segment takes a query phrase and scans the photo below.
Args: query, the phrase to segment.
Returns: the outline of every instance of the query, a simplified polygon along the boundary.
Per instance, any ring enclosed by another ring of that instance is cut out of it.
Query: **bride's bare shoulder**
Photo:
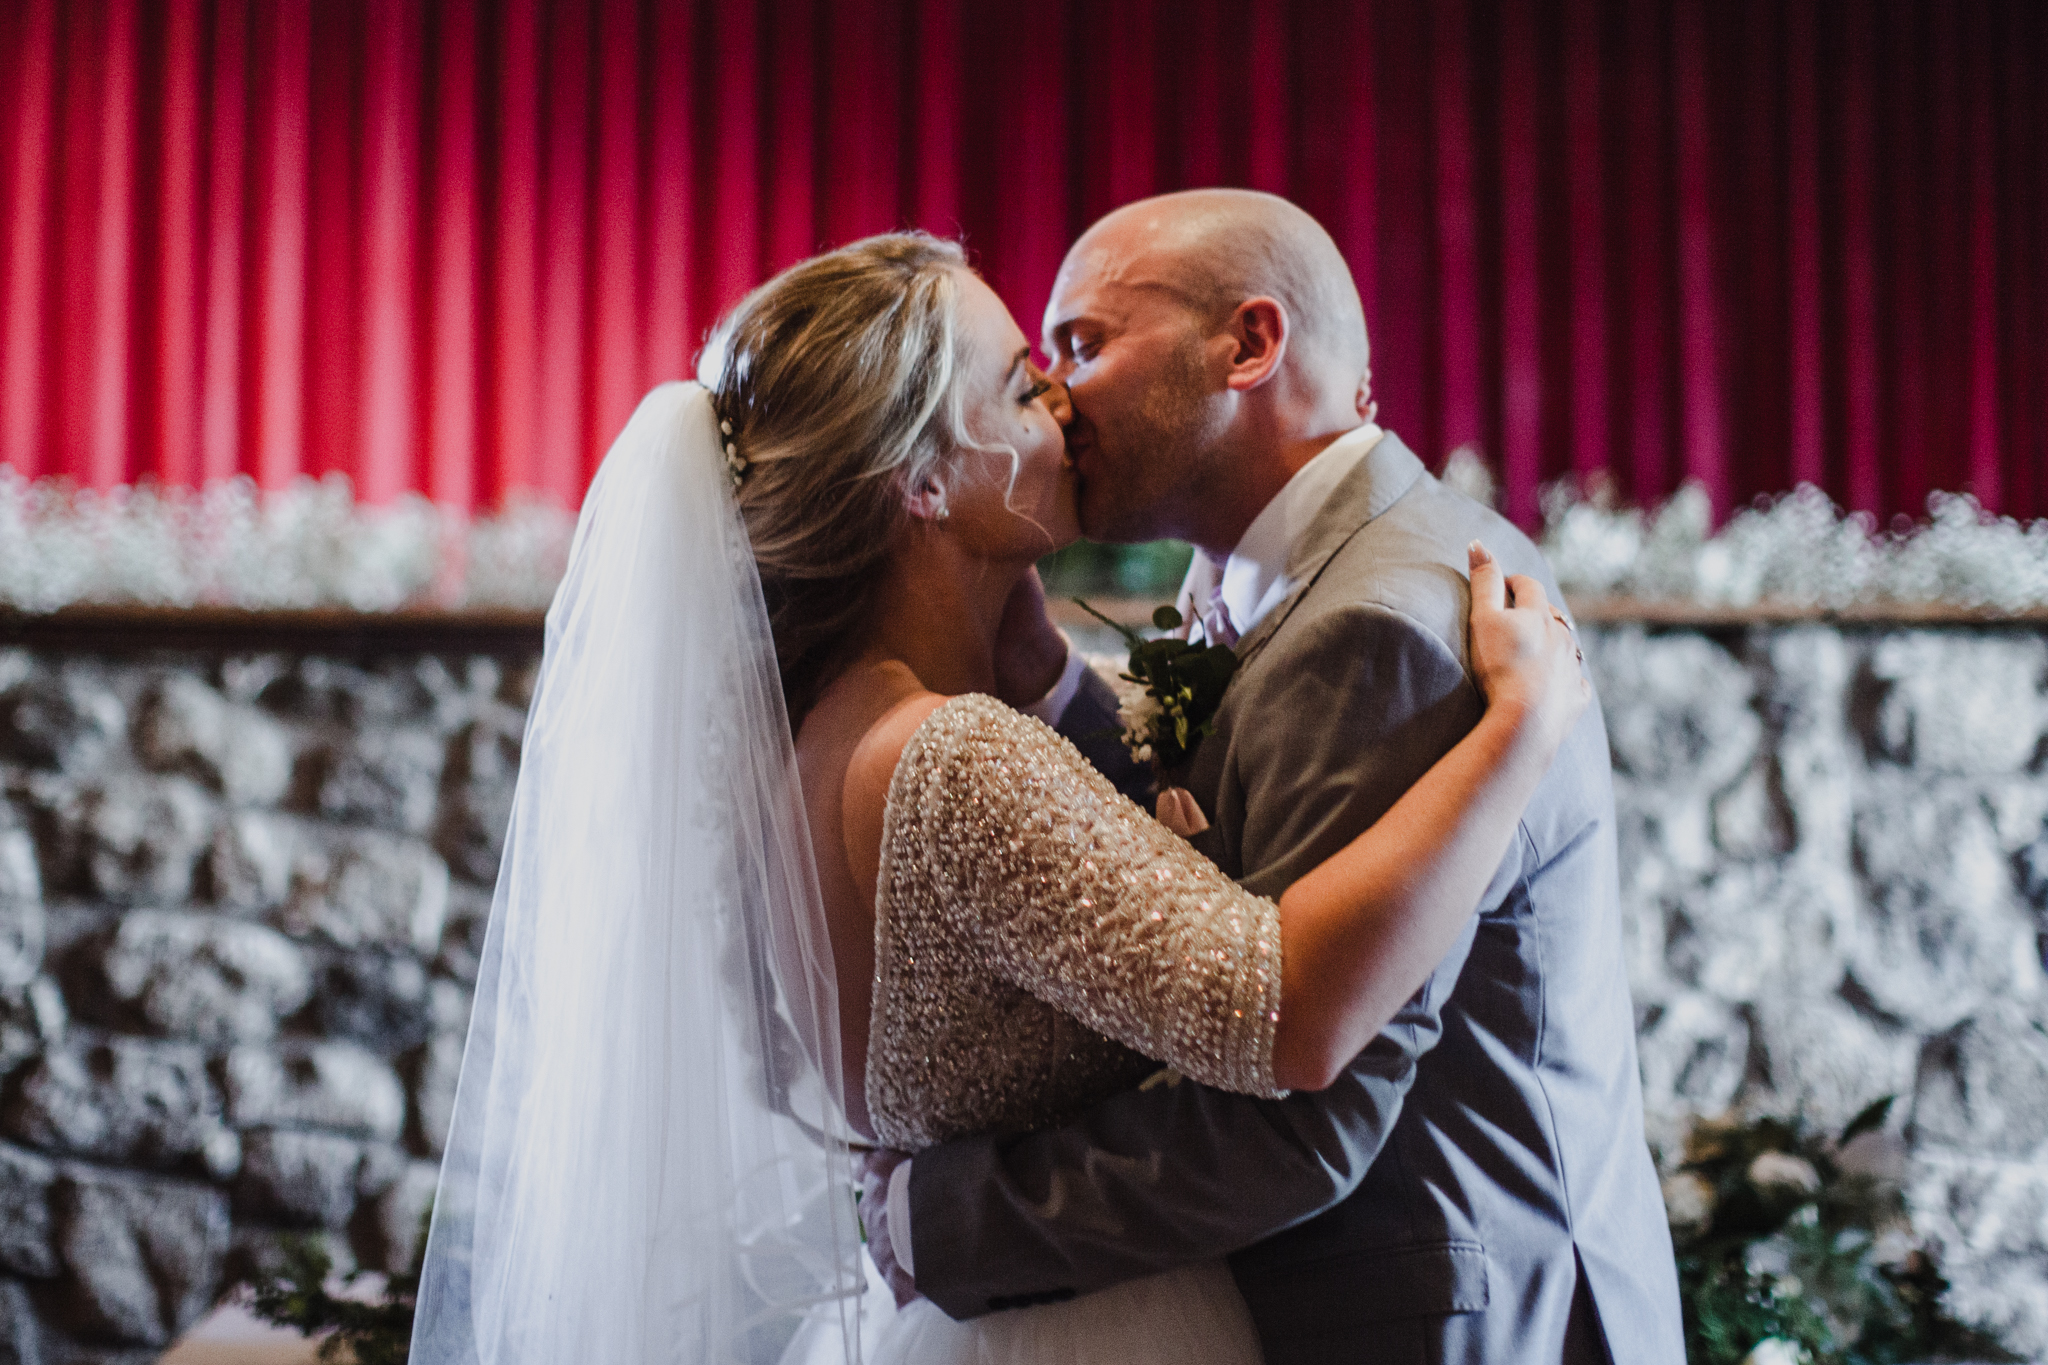
[[[878,863],[888,789],[905,746],[924,720],[950,699],[927,689],[908,668],[894,661],[857,667],[835,681],[805,721],[798,748],[812,747],[821,759],[830,753],[844,765],[838,781],[841,834],[848,867],[863,891],[871,894]],[[812,779],[833,780],[829,768]]]

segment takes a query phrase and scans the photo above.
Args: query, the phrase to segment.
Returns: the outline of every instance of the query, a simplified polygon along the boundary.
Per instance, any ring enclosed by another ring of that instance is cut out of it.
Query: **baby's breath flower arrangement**
[[[1947,1287],[1931,1249],[1913,1235],[1899,1186],[1849,1150],[1860,1138],[1877,1143],[1894,1099],[1885,1097],[1867,1108],[1833,1137],[1799,1119],[1701,1120],[1689,1134],[1683,1165],[1664,1182],[1664,1196],[1677,1252],[1688,1359],[1694,1365],[1896,1365],[1937,1360],[2013,1361],[2018,1359],[1987,1334],[1951,1319],[1942,1303]]]
[[[1137,762],[1150,762],[1158,773],[1170,773],[1186,763],[1201,739],[1213,732],[1215,715],[1239,661],[1233,649],[1221,644],[1197,645],[1169,634],[1149,641],[1138,631],[1111,619],[1080,598],[1073,598],[1077,605],[1122,634],[1131,652],[1122,678],[1143,688],[1142,693],[1125,701],[1118,710],[1123,740]],[[1164,632],[1177,631],[1184,619],[1173,606],[1161,606],[1152,615],[1153,626]]]

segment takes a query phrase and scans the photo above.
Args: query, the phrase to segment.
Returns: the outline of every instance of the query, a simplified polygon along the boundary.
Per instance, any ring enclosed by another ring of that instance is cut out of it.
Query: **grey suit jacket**
[[[921,1152],[911,1166],[912,1233],[919,1288],[954,1318],[1063,1297],[1197,1260],[1228,1255],[1272,1365],[1335,1361],[1561,1361],[1575,1292],[1589,1292],[1611,1358],[1626,1365],[1682,1365],[1683,1353],[1672,1245],[1643,1129],[1633,1023],[1622,952],[1608,748],[1597,702],[1569,738],[1533,801],[1466,934],[1416,996],[1330,1089],[1266,1102],[1185,1083],[1119,1095],[1061,1129],[965,1139]],[[1185,779],[1212,823],[1196,845],[1249,888],[1273,897],[1372,823],[1475,723],[1482,707],[1467,666],[1465,545],[1481,538],[1509,570],[1537,576],[1559,598],[1539,551],[1507,521],[1439,484],[1390,432],[1339,486],[1295,549],[1288,576],[1303,586],[1238,643],[1243,665]]]

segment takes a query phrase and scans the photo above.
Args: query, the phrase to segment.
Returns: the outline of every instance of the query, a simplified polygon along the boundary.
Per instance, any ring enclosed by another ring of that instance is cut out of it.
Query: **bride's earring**
[[[924,501],[926,510],[925,514],[933,523],[942,523],[950,517],[950,508],[947,502],[944,488],[934,480],[927,480],[923,485],[919,495]]]

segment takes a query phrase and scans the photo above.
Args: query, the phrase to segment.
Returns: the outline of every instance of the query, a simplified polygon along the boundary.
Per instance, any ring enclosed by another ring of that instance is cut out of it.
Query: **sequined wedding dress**
[[[1203,1084],[1272,1097],[1272,1051],[1280,999],[1279,914],[1273,902],[1251,895],[1121,795],[1054,731],[985,696],[967,695],[934,711],[907,745],[890,787],[877,898],[877,964],[866,1081],[870,1117],[883,1143],[911,1152],[962,1134],[1021,1130],[1057,1124],[1167,1066]],[[1050,1361],[1134,1365],[1254,1364],[1261,1358],[1250,1319],[1226,1266],[1210,1261],[1063,1302],[1002,1311],[959,1324],[922,1298],[891,1320],[874,1355],[886,1365],[1032,1365]]]

